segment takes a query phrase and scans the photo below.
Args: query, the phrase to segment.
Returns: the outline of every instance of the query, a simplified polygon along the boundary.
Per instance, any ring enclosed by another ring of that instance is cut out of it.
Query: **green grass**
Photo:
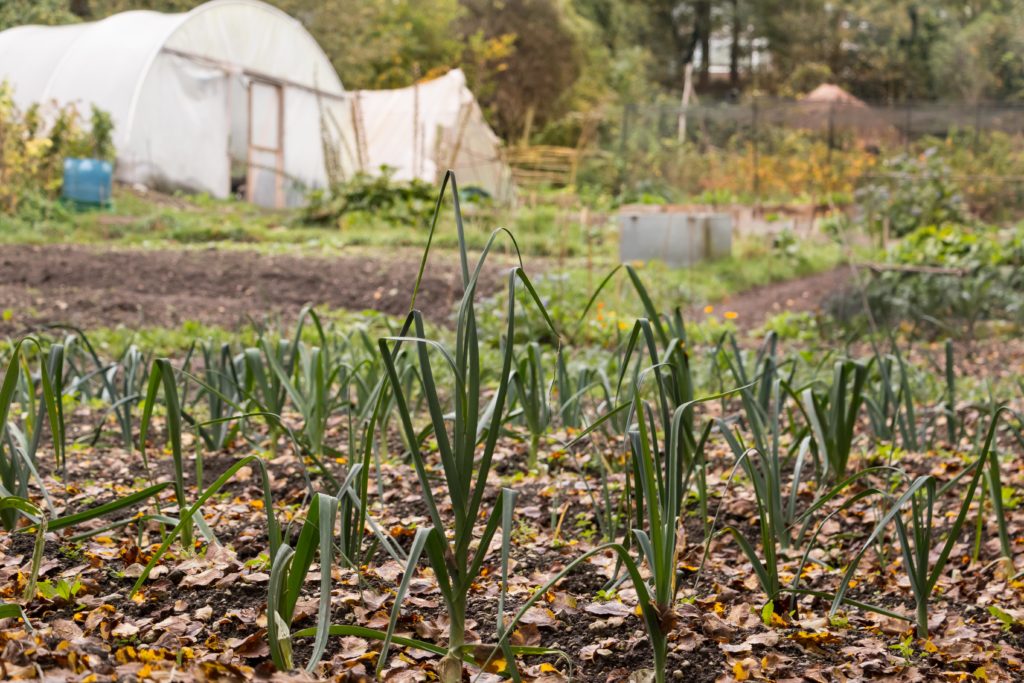
[[[420,250],[427,236],[427,225],[395,225],[361,211],[344,217],[337,226],[303,224],[298,210],[268,210],[242,201],[214,199],[206,195],[177,195],[143,194],[117,186],[110,209],[77,210],[55,202],[26,217],[0,215],[0,244],[100,244],[145,248],[204,246],[302,253],[331,253],[355,247]],[[514,209],[475,205],[466,208],[464,241],[470,250],[481,250],[496,227],[512,229],[522,255],[550,259],[547,268],[567,272],[573,276],[586,276],[588,269],[604,269],[617,262],[618,232],[614,219],[603,220],[601,216],[612,216],[613,208],[603,204],[594,210],[584,209],[580,199],[550,191]],[[740,238],[734,246],[733,258],[687,270],[671,271],[670,283],[691,292],[697,300],[715,300],[755,285],[827,269],[840,260],[836,246],[801,242],[791,255],[771,248],[769,239]],[[433,238],[434,249],[458,251],[459,243],[455,227],[448,221],[439,224]],[[508,244],[495,245],[495,253],[510,255],[514,252]],[[761,258],[768,255],[786,256],[780,259]]]
[[[187,320],[176,326],[146,326],[131,328],[121,325],[114,327],[105,326],[91,327],[84,330],[90,341],[102,357],[113,357],[132,344],[146,352],[161,356],[182,356],[196,341],[206,341],[218,345],[226,343],[244,346],[255,346],[259,337],[259,330],[250,324],[232,329],[217,325],[210,325],[194,320]],[[318,307],[317,312],[327,328],[347,331],[365,329],[372,333],[386,331],[389,323],[396,327],[401,324],[401,320],[383,313],[367,311],[330,310]],[[270,318],[263,323],[270,330],[286,329],[290,326],[275,318]],[[303,329],[303,340],[310,343],[315,342],[317,334],[313,328]],[[37,335],[47,339],[57,340],[67,332],[54,329],[53,333]],[[9,349],[15,340],[0,340],[0,354]]]
[[[29,216],[0,216],[0,244],[112,244],[131,247],[174,247],[198,245],[294,252],[331,252],[353,247],[421,249],[427,233],[427,225],[395,225],[361,211],[344,217],[338,226],[304,225],[298,211],[270,210],[239,201],[214,199],[205,195],[176,195],[142,194],[116,186],[113,203],[110,209],[78,210],[54,202]],[[614,253],[614,232],[605,226],[584,228],[580,222],[580,212],[552,204],[512,210],[475,206],[467,215],[466,245],[472,249],[481,249],[495,226],[514,228],[523,254],[565,258],[588,256],[606,257]],[[458,238],[452,225],[442,224],[434,235],[434,248],[457,250]],[[504,244],[495,251],[512,253]]]
[[[686,313],[688,308],[718,302],[752,288],[814,274],[834,268],[842,262],[841,248],[833,244],[803,243],[795,253],[782,253],[764,241],[751,238],[741,238],[734,243],[733,257],[699,264],[689,269],[674,269],[660,263],[636,264],[657,310],[668,310],[678,306]],[[601,291],[585,319],[579,320],[594,292],[617,263],[613,258],[606,258],[589,265],[580,264],[579,259],[568,262],[564,267],[549,261],[534,281],[548,311],[560,329],[569,332],[576,343],[614,346],[632,327],[633,321],[645,312],[629,281],[620,271]],[[696,326],[690,336],[697,340],[714,338],[723,331],[733,328],[733,321],[726,319],[727,305],[707,314],[702,312],[689,316],[688,323]],[[494,316],[498,324],[504,305],[502,297],[493,298],[490,306],[483,306],[482,320]],[[519,329],[523,339],[544,339],[542,330],[535,328],[528,319]]]

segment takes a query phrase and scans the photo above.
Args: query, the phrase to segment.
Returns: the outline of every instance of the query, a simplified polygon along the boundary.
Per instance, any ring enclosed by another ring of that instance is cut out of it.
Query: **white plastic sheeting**
[[[203,191],[222,198],[230,194],[232,167],[248,170],[250,186],[256,173],[259,187],[249,187],[251,198],[268,206],[299,203],[306,189],[327,184],[320,120],[323,112],[330,111],[342,134],[350,134],[350,110],[341,82],[325,54],[300,23],[275,8],[254,0],[214,0],[181,15],[144,11],[125,12],[94,23],[55,27],[24,26],[0,32],[0,78],[12,83],[19,106],[40,102],[93,104],[110,113],[115,125],[114,141],[118,156],[116,173],[119,180]],[[249,134],[249,119],[265,119],[269,116],[281,125],[268,148],[255,149]],[[272,99],[250,97],[253,82],[274,84]],[[354,160],[342,155],[342,165],[350,170]]]
[[[454,169],[461,187],[477,186],[500,200],[507,198],[511,190],[511,174],[502,157],[500,140],[486,122],[478,103],[467,86],[463,71],[456,69],[441,77],[401,89],[356,91],[353,96],[353,124],[357,138],[356,155],[360,167],[367,172],[376,172],[382,164],[394,168],[394,178],[405,180],[416,178],[432,182],[439,181],[447,168]]]
[[[500,200],[511,196],[511,175],[503,160],[500,141],[487,124],[461,70],[403,89],[346,93],[328,58],[302,24],[276,8],[256,0],[213,0],[181,15],[132,10],[97,22],[55,27],[23,26],[0,32],[0,79],[13,84],[15,100],[23,108],[35,103],[94,104],[111,115],[115,125],[116,177],[121,181],[228,196],[234,182],[244,182],[249,199],[267,206],[300,204],[309,189],[329,184],[328,162],[342,179],[360,170],[375,175],[383,165],[393,168],[396,179],[438,182],[447,168],[455,169],[461,187],[477,186]]]

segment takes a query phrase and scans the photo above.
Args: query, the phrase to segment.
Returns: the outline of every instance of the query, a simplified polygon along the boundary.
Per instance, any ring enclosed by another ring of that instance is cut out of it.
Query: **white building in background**
[[[397,168],[396,178],[416,177],[432,182],[448,167],[454,167],[463,185],[475,184],[497,196],[507,191],[507,177],[498,141],[486,123],[460,72],[402,91],[348,93],[316,40],[297,21],[276,8],[256,0],[214,0],[183,14],[129,11],[95,22],[52,27],[22,26],[0,32],[0,79],[12,84],[16,103],[24,109],[34,103],[97,105],[113,118],[117,180],[165,189],[183,189],[225,198],[241,186],[250,200],[262,205],[279,207],[300,204],[309,188],[326,187],[332,174],[345,178],[360,170],[375,173],[382,163]]]

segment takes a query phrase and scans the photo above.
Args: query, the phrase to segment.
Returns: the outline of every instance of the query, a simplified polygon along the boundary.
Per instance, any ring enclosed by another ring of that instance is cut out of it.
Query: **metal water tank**
[[[620,213],[620,258],[621,262],[659,260],[673,267],[687,267],[696,263],[730,256],[732,245],[732,218],[728,214],[672,210],[672,206],[656,210],[625,210]]]

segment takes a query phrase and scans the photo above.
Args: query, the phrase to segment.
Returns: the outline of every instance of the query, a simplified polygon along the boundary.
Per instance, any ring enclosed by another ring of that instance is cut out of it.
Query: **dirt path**
[[[835,269],[808,276],[755,288],[728,298],[715,306],[720,311],[732,311],[737,313],[736,322],[740,328],[746,330],[761,326],[769,317],[783,311],[804,312],[817,312],[827,299],[843,290],[850,281],[850,271],[848,266],[842,265]]]
[[[278,312],[293,315],[306,303],[358,310],[375,309],[398,315],[408,310],[409,299],[419,262],[412,254],[380,257],[348,256],[327,258],[271,255],[251,251],[197,250],[102,250],[81,246],[4,246],[0,250],[0,335],[17,335],[46,324],[64,323],[87,327],[124,325],[129,327],[177,325],[188,320],[231,327]],[[431,257],[417,304],[432,321],[446,319],[462,290],[455,262],[439,254]],[[489,292],[496,282],[488,281],[481,287]]]

